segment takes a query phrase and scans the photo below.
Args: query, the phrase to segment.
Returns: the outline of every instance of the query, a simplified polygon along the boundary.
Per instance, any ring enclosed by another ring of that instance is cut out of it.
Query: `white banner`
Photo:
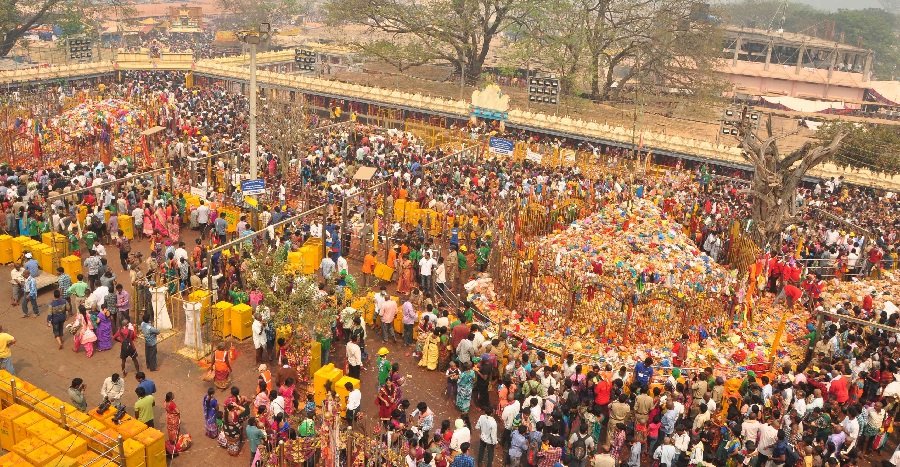
[[[542,154],[535,152],[534,152],[529,149],[527,149],[525,159],[533,162],[539,164],[542,162],[543,156]]]

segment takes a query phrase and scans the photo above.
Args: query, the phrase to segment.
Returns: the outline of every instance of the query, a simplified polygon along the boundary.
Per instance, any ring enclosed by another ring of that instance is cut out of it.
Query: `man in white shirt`
[[[437,263],[431,256],[430,252],[426,251],[422,259],[420,259],[419,264],[423,290],[424,294],[430,294],[433,290],[432,270]]]
[[[774,447],[777,440],[778,430],[780,427],[780,421],[775,420],[768,424],[761,424],[759,431],[759,441],[757,450],[763,455],[771,459]]]
[[[201,233],[201,237],[205,236],[207,229],[210,215],[210,211],[209,207],[205,205],[205,201],[200,199],[200,205],[196,208],[197,214],[197,219]]]
[[[757,419],[757,414],[752,412],[751,412],[746,420],[742,423],[741,428],[741,435],[742,439],[747,440],[751,440],[756,441],[760,428],[761,424]]]
[[[269,412],[271,413],[273,418],[279,414],[279,413],[283,414],[285,406],[285,401],[283,397],[274,390],[271,392],[277,395],[275,398],[271,400],[269,408]]]
[[[362,356],[361,349],[357,342],[358,340],[357,336],[352,336],[350,341],[346,346],[346,354],[348,365],[348,375],[353,378],[359,379],[362,365]]]
[[[346,419],[349,426],[352,426],[361,403],[361,399],[362,395],[360,390],[354,387],[352,383],[348,381],[345,384],[345,388],[348,392],[347,404]]]
[[[253,324],[250,325],[250,329],[253,333],[253,348],[256,349],[256,363],[264,363],[266,359],[266,326],[263,324],[262,317],[259,313],[253,313]]]
[[[706,403],[701,403],[699,408],[700,412],[694,419],[692,427],[695,432],[699,432],[703,427],[706,422],[710,420],[711,416]]]
[[[115,373],[110,376],[111,377],[106,378],[101,388],[100,394],[102,399],[108,399],[112,405],[118,407],[121,403],[121,398],[124,393],[124,381],[119,374]]]
[[[493,416],[486,414],[482,414],[479,418],[476,424],[476,429],[480,430],[480,441],[477,454],[476,465],[486,465],[489,467],[493,466],[494,452],[498,441],[497,434],[497,423]],[[486,453],[486,460],[484,464],[483,459]]]
[[[456,419],[455,423],[455,427],[450,443],[450,449],[453,451],[459,452],[462,444],[471,442],[471,436],[470,429],[467,427],[462,419]]]
[[[520,402],[514,398],[514,394],[509,394],[509,399],[513,399],[504,409],[501,413],[501,417],[504,428],[502,435],[502,444],[505,453],[504,458],[507,466],[509,463],[509,457],[508,450],[511,440],[512,432],[514,429],[513,425],[517,414],[519,414],[521,407]]]
[[[679,456],[679,452],[672,443],[672,439],[670,437],[666,437],[662,445],[657,447],[653,455],[653,459],[658,460],[661,466],[674,466],[674,463]]]
[[[438,291],[442,292],[446,292],[446,266],[444,262],[444,258],[442,257],[438,259],[437,266],[435,270],[435,284]]]
[[[672,437],[673,444],[678,453],[683,456],[688,454],[690,441],[690,436],[688,432],[684,426],[679,424],[676,428],[676,430]]]

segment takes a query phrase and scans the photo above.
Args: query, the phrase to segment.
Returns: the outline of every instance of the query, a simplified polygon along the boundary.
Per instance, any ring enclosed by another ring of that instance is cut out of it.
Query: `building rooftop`
[[[727,35],[740,35],[748,39],[762,41],[775,40],[779,42],[800,45],[805,45],[810,47],[830,49],[839,48],[840,50],[861,53],[869,53],[869,49],[854,46],[803,34],[774,30],[769,30],[728,25],[723,28]]]

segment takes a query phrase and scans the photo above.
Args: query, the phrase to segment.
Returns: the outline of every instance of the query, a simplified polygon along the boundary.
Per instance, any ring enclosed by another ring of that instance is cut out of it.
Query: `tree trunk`
[[[599,59],[600,55],[599,51],[592,51],[590,54],[590,62],[589,71],[591,78],[591,98],[596,100],[600,98],[599,77]]]

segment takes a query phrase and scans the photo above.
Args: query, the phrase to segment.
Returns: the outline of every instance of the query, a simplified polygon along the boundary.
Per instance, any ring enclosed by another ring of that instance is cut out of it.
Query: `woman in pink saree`
[[[155,229],[157,233],[163,236],[168,236],[169,234],[167,227],[167,217],[164,209],[162,206],[158,206],[155,211],[153,218],[153,224]]]
[[[167,219],[168,221],[166,226],[168,233],[169,238],[175,243],[179,242],[180,232],[180,227],[177,210],[174,205],[175,204],[170,203],[166,208]]]
[[[153,213],[148,203],[145,203],[143,213],[143,233],[145,237],[150,237],[154,232],[155,226],[153,220]]]

